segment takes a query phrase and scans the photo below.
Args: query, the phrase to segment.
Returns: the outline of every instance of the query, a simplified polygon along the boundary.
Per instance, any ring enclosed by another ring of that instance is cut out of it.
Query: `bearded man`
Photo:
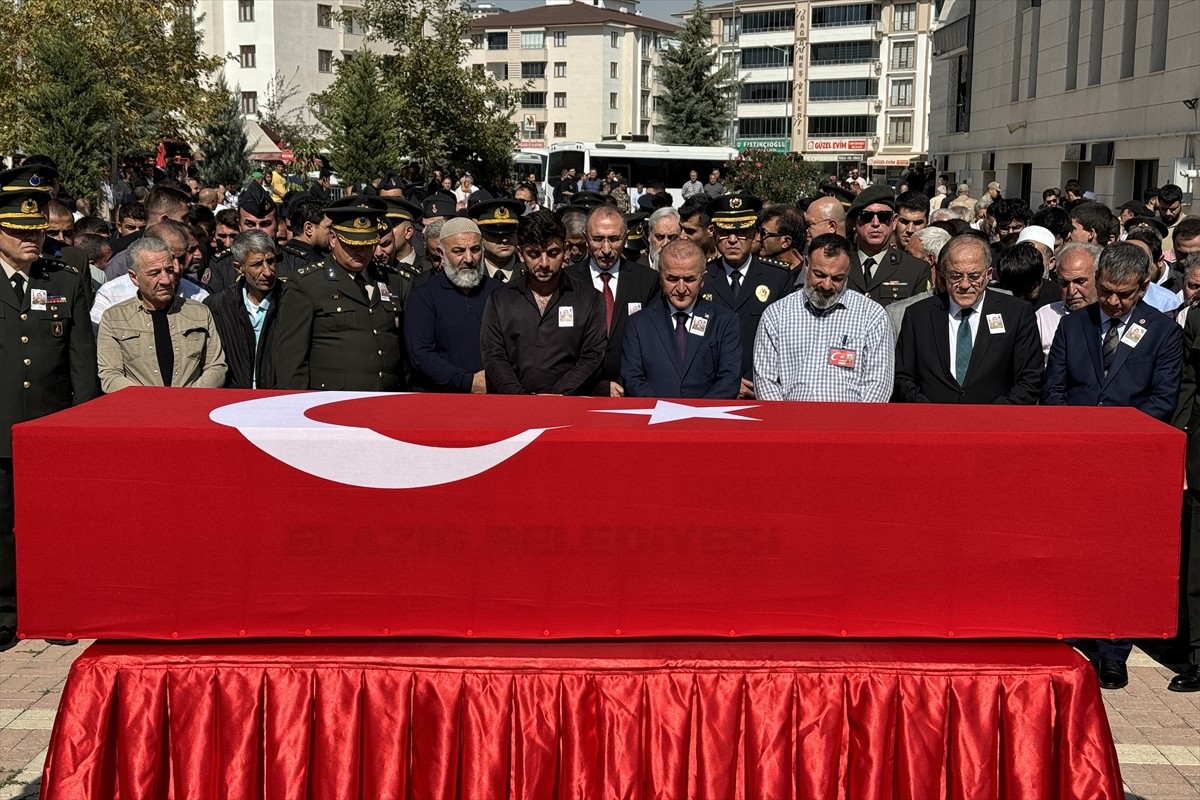
[[[887,402],[892,394],[894,375],[893,337],[887,315],[881,305],[847,286],[853,245],[845,238],[833,232],[815,236],[808,249],[808,265],[802,290],[779,299],[764,310],[754,345],[754,384],[758,399],[821,402]]]
[[[486,393],[486,388],[480,344],[481,322],[489,295],[504,284],[486,274],[483,256],[483,236],[476,221],[460,216],[443,222],[437,243],[442,269],[413,289],[408,299],[405,318],[405,337],[415,387],[429,391],[468,393]]]

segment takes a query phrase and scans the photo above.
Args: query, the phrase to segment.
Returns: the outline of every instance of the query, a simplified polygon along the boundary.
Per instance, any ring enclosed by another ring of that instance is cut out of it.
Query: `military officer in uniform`
[[[287,242],[279,247],[276,276],[279,280],[286,280],[303,267],[321,259],[328,251],[330,223],[324,212],[326,203],[310,195],[301,195],[300,199],[293,203],[289,219],[289,226],[292,236]]]
[[[399,278],[399,289],[397,293],[401,309],[406,306],[408,297],[420,273],[416,251],[412,244],[415,228],[415,222],[419,217],[421,208],[411,201],[393,196],[380,196],[388,206],[381,232],[381,238],[376,247],[374,258],[376,265]]]
[[[0,493],[0,651],[16,645],[17,621],[14,522],[12,425],[47,415],[99,396],[95,341],[89,324],[86,279],[75,267],[40,256],[47,224],[46,208],[50,195],[46,189],[31,185],[28,174],[23,179],[12,170],[0,174],[0,259],[5,281],[0,287]]]
[[[847,228],[852,230],[855,249],[851,256],[851,268],[847,282],[849,286],[884,306],[925,291],[928,283],[929,267],[927,263],[912,256],[902,250],[890,246],[897,223],[896,201],[891,188],[885,185],[873,185],[857,195],[847,211]]]
[[[704,209],[711,222],[709,228],[719,256],[708,262],[704,298],[737,312],[739,318],[742,347],[742,375],[738,397],[742,399],[754,397],[752,377],[754,340],[762,313],[768,305],[792,290],[792,277],[788,269],[779,262],[768,262],[752,254],[751,246],[756,234],[758,215],[762,208],[761,200],[751,195],[739,194],[723,194],[710,201]]]
[[[261,230],[274,239],[278,228],[278,207],[265,189],[253,180],[239,196],[238,215],[239,232],[250,230]],[[237,274],[230,255],[226,253],[225,257],[212,261],[200,280],[214,294],[236,283]]]
[[[325,214],[331,219],[330,254],[323,259],[300,269],[285,285],[276,322],[275,359],[278,388],[362,391],[403,391],[406,383],[399,277],[374,263],[375,249],[380,240],[387,203],[378,197],[350,196],[328,205]]]
[[[477,203],[468,209],[468,216],[478,224],[482,232],[484,264],[486,275],[506,283],[519,276],[523,270],[516,251],[516,233],[519,221],[525,210],[524,203],[510,199],[494,199]]]

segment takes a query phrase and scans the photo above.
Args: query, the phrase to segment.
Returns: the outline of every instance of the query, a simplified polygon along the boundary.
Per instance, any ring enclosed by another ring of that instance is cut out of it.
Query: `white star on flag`
[[[640,409],[596,410],[596,413],[602,413],[636,415],[645,415],[649,417],[648,425],[693,419],[709,419],[751,421],[762,421],[755,418],[736,415],[733,412],[755,408],[758,405],[750,405],[715,407],[694,407],[659,399],[653,408]]]

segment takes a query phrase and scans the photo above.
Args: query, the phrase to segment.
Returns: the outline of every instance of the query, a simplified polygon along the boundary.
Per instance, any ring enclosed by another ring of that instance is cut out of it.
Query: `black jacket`
[[[617,283],[611,327],[607,330],[607,340],[600,378],[593,390],[596,395],[609,396],[611,381],[621,382],[621,350],[626,320],[630,315],[647,306],[662,295],[658,272],[648,267],[622,259],[617,268]],[[595,290],[589,260],[563,267],[573,282],[582,289],[590,286]],[[602,320],[604,309],[603,293],[601,293]]]
[[[769,264],[756,256],[751,257],[745,277],[735,301],[725,270],[723,258],[719,256],[708,263],[702,298],[716,303],[736,312],[739,318],[743,357],[742,362],[742,377],[752,380],[754,342],[761,315],[767,306],[793,291],[793,281],[791,273],[785,268]]]
[[[282,286],[278,282],[268,297],[269,303],[257,347],[243,297],[241,281],[218,293],[209,295],[204,301],[211,311],[224,351],[227,367],[226,387],[246,389],[275,389],[276,385],[273,352],[275,326]]]

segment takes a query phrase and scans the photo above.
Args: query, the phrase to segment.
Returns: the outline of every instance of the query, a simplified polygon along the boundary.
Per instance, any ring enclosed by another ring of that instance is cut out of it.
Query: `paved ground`
[[[1176,694],[1165,690],[1172,673],[1136,649],[1129,662],[1130,683],[1124,690],[1103,693],[1127,791],[1126,800],[1200,800],[1200,693]],[[86,642],[72,647],[49,646],[43,642],[28,642],[0,655],[0,800],[39,797],[41,771],[58,702],[70,664],[84,649]]]

